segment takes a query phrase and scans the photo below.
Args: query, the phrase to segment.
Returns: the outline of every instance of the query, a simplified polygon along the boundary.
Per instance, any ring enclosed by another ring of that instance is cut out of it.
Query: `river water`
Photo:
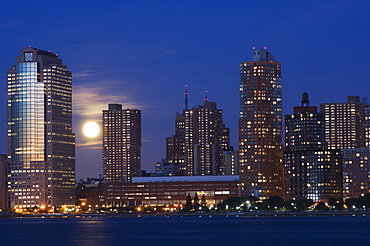
[[[119,245],[136,246],[147,245],[151,246],[162,245],[193,246],[200,245],[204,246],[213,245],[333,245],[370,245],[370,216],[305,216],[249,217],[220,217],[216,216],[210,217],[107,217],[31,218],[0,218],[0,245]]]

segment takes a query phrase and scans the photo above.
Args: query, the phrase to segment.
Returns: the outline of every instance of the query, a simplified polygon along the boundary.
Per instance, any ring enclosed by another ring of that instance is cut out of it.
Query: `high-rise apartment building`
[[[366,135],[367,126],[366,121],[366,108],[370,106],[365,103],[361,102],[359,96],[348,96],[348,101],[345,103],[324,103],[320,104],[320,110],[325,116],[325,141],[328,149],[361,148],[366,147],[367,140]]]
[[[309,106],[308,94],[304,93],[302,97],[302,106],[294,107],[294,114],[285,115],[285,145],[284,154],[285,176],[285,199],[310,199],[316,202],[321,201],[328,201],[329,197],[342,200],[342,176],[341,151],[325,149],[324,136],[324,114],[318,113],[316,106]]]
[[[239,154],[241,191],[243,195],[252,195],[262,198],[267,198],[272,195],[276,195],[283,196],[283,173],[284,175],[282,144],[282,84],[280,63],[276,62],[274,56],[266,50],[253,50],[253,61],[240,63],[240,107],[239,130]]]
[[[203,104],[190,109],[184,109],[183,114],[176,116],[176,131],[174,136],[167,139],[167,161],[172,162],[177,161],[179,164],[179,174],[184,176],[205,175],[221,175],[225,174],[225,167],[223,164],[223,151],[228,150],[230,146],[229,139],[229,130],[223,122],[223,113],[221,109],[217,109],[216,102],[209,102],[207,97]]]
[[[355,148],[351,149],[343,149],[343,188],[344,192],[343,194],[345,199],[352,198],[358,198],[363,196],[367,193],[370,193],[370,148]]]
[[[141,111],[136,109],[122,109],[122,104],[108,104],[108,110],[103,110],[102,145],[103,143],[103,168],[104,182],[108,183],[115,182],[131,182],[132,177],[139,177],[141,170]]]
[[[370,184],[369,179],[368,163],[367,159],[370,153],[369,146],[370,139],[369,137],[370,113],[369,106],[366,100],[361,102],[360,98],[357,96],[348,96],[348,99],[346,103],[324,103],[320,105],[320,110],[325,116],[325,141],[328,149],[335,149],[341,151],[343,155],[343,195],[345,199],[350,198],[356,198],[363,195],[369,191]]]
[[[25,47],[16,58],[16,63],[12,68],[7,70],[7,102],[8,114],[7,118],[8,124],[8,207],[50,209],[59,207],[63,205],[73,205],[75,190],[75,136],[72,132],[72,82],[71,73],[56,54],[30,47]]]
[[[184,110],[184,116],[185,122],[184,126],[185,134],[185,143],[184,141],[185,153],[184,170],[186,176],[201,175],[221,175],[225,173],[224,167],[222,165],[222,152],[229,149],[229,133],[228,128],[226,128],[223,122],[223,115],[222,110],[218,109],[216,103],[206,100],[202,106],[195,107],[190,110]]]

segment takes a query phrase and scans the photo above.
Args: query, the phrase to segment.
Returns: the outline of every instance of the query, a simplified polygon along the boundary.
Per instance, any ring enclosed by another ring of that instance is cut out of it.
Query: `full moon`
[[[96,137],[99,133],[100,132],[100,128],[98,124],[94,122],[87,122],[83,127],[83,132],[86,137],[92,138]]]

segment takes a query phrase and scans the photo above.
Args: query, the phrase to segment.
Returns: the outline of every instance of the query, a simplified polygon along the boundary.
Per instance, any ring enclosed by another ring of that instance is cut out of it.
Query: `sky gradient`
[[[96,177],[101,173],[101,138],[89,139],[82,135],[83,124],[88,121],[94,121],[100,124],[102,111],[110,103],[120,103],[125,108],[142,109],[143,142],[142,153],[142,168],[153,172],[155,163],[165,156],[165,138],[174,134],[174,116],[184,108],[183,85],[188,85],[190,107],[202,104],[207,89],[209,100],[217,103],[219,108],[224,109],[224,122],[231,130],[231,142],[237,150],[237,123],[239,111],[239,63],[252,60],[252,47],[267,48],[282,65],[283,91],[283,114],[292,113],[292,106],[300,105],[301,93],[308,92],[312,106],[330,102],[346,102],[348,94],[369,97],[370,53],[370,19],[369,15],[370,1],[363,0],[355,1],[299,1],[122,1],[32,1],[19,0],[3,2],[0,11],[0,39],[2,54],[0,58],[0,76],[3,80],[0,98],[0,153],[6,153],[6,69],[11,68],[19,51],[29,45],[58,54],[73,75],[73,130],[76,134],[76,164],[77,178]]]

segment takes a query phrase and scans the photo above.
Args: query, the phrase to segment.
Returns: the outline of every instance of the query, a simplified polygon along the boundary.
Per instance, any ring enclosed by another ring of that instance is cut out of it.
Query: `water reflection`
[[[215,216],[209,217],[204,216],[200,218],[196,217],[113,217],[47,218],[0,218],[0,229],[2,233],[1,245],[123,245],[127,246],[156,245],[243,245],[254,244],[258,242],[262,245],[283,245],[307,245],[321,245],[324,239],[332,245],[353,245],[354,241],[358,245],[367,245],[370,239],[370,216],[365,217],[359,216],[354,217],[350,216],[282,217],[219,217]]]

